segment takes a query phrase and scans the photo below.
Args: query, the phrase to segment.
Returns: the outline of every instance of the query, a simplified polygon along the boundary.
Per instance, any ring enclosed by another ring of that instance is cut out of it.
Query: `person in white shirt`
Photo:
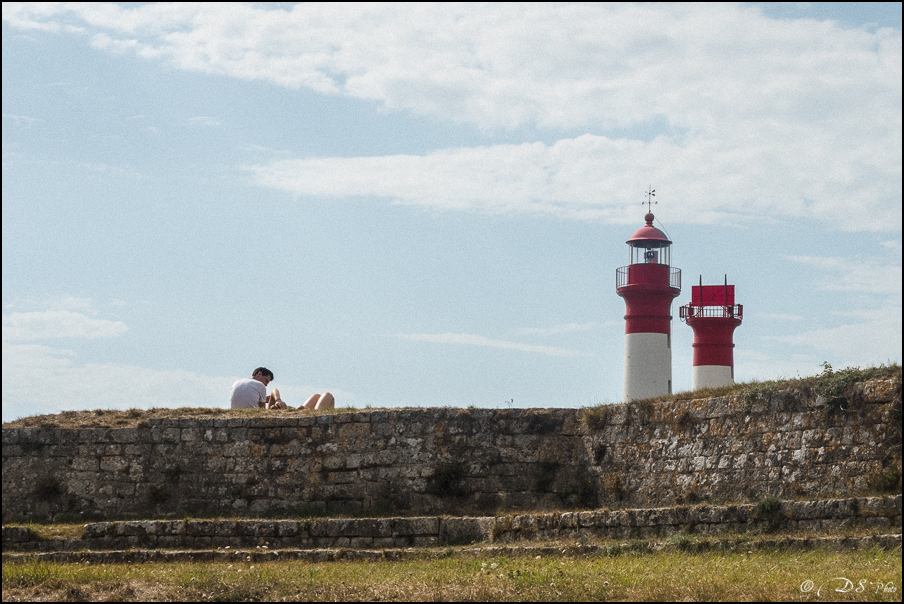
[[[287,405],[281,398],[278,390],[274,388],[269,396],[266,392],[266,386],[275,379],[273,372],[265,367],[258,367],[253,372],[252,377],[239,380],[233,384],[230,398],[231,408],[254,408],[287,409]],[[328,392],[321,394],[313,394],[299,409],[321,409],[334,408],[335,403],[333,395]]]
[[[230,397],[231,404],[231,408],[264,408],[273,402],[272,395],[267,396],[266,387],[274,378],[273,372],[264,367],[259,367],[254,370],[251,378],[247,378],[236,381],[233,385]]]

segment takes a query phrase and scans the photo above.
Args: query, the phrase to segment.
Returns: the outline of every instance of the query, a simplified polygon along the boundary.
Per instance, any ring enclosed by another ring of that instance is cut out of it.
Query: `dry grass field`
[[[462,555],[450,550],[425,552],[423,558],[408,561],[305,563],[255,562],[121,565],[52,564],[32,562],[2,564],[2,601],[519,601],[901,601],[902,549],[841,552],[742,551],[731,553],[641,552],[617,550],[590,556],[547,557],[524,555],[481,557]]]

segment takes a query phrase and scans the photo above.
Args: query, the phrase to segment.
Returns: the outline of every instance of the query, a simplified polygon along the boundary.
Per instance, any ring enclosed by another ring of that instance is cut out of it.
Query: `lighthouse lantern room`
[[[635,232],[627,242],[629,249],[629,265],[617,269],[616,292],[625,299],[626,308],[624,400],[628,401],[671,394],[672,386],[671,365],[670,310],[672,300],[681,293],[681,270],[670,266],[670,250],[671,242],[661,230],[653,226],[654,215],[649,211],[645,217],[646,224]]]

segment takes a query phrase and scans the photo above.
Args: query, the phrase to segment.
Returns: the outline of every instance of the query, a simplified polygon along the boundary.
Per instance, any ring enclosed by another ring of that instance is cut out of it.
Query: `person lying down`
[[[329,392],[311,395],[307,401],[296,409],[329,409],[334,408],[334,396]],[[281,400],[279,390],[274,388],[268,397],[267,409],[284,409],[291,408],[285,402]]]

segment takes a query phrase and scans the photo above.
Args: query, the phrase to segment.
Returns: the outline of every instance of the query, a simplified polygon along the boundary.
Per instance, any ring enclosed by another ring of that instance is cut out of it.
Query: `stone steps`
[[[220,549],[247,550],[264,547],[271,551],[374,550],[462,546],[483,543],[514,543],[569,540],[588,542],[631,539],[657,540],[677,535],[714,536],[732,533],[765,534],[777,531],[827,536],[842,531],[866,534],[893,534],[901,531],[902,495],[807,501],[773,501],[771,506],[753,504],[681,506],[662,508],[539,513],[482,517],[429,516],[425,517],[305,519],[282,520],[153,520],[86,523],[78,538],[43,538],[27,525],[7,525],[2,528],[2,547],[5,552],[58,552],[142,550],[181,550],[216,551]]]
[[[343,561],[398,561],[429,558],[518,556],[543,557],[578,556],[612,556],[630,552],[634,554],[675,551],[698,553],[717,551],[725,553],[779,550],[803,551],[817,549],[832,551],[863,550],[878,547],[889,550],[902,547],[902,534],[840,537],[824,536],[768,538],[755,540],[719,539],[684,542],[680,540],[586,545],[516,545],[449,548],[361,549],[330,548],[320,549],[294,549],[272,550],[260,548],[249,550],[218,549],[214,550],[129,550],[60,552],[2,553],[3,563],[11,562],[36,561],[52,563],[105,564],[172,563],[200,562],[215,563],[241,563],[248,564],[283,561],[298,561],[312,563]]]

